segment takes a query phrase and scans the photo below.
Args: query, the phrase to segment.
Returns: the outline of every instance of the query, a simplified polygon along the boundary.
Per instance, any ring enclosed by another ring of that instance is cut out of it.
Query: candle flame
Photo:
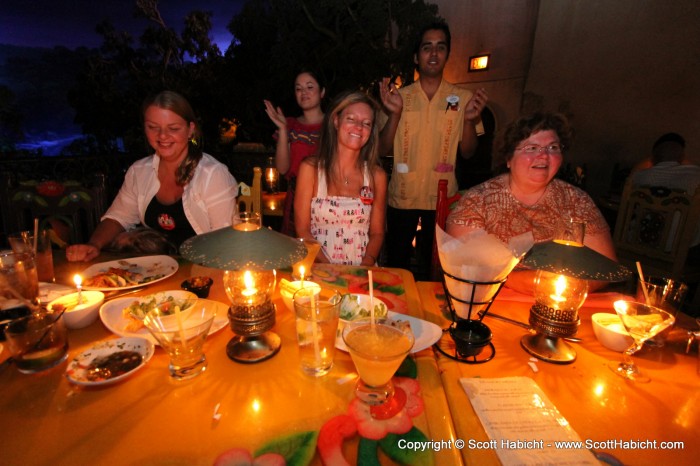
[[[74,275],[73,280],[76,285],[76,286],[80,287],[82,284],[82,278],[79,274],[75,274],[77,275]]]
[[[550,295],[550,299],[556,303],[560,303],[566,301],[567,298],[563,295],[567,287],[567,283],[566,279],[563,275],[559,275],[556,280],[554,284],[555,294]]]
[[[564,292],[566,290],[567,284],[566,279],[563,275],[559,275],[555,283],[555,290],[557,295],[561,296]]]
[[[305,275],[305,268],[303,265],[299,267],[299,273],[300,279],[303,283]]]
[[[242,291],[242,295],[249,298],[256,294],[259,291],[255,288],[255,284],[253,276],[250,271],[244,271],[243,281],[246,288]]]
[[[246,289],[251,289],[254,287],[254,283],[252,275],[250,271],[246,271],[244,272],[244,276],[243,278]]]

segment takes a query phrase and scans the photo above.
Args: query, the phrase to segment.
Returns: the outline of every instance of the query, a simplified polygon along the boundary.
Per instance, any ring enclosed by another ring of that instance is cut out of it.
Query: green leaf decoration
[[[77,191],[79,192],[75,192],[79,197],[85,201],[89,201],[88,202],[92,200],[91,196],[86,192],[82,191]]]
[[[405,358],[401,365],[395,374],[398,376],[405,377],[415,379],[417,378],[417,365],[414,359],[410,357]]]
[[[26,191],[17,191],[12,198],[13,202],[21,200],[27,201],[31,201],[34,196],[32,192]]]
[[[399,296],[404,295],[405,293],[405,289],[403,285],[390,286],[386,285],[388,286],[381,286],[377,287],[378,290]]]
[[[63,207],[67,205],[70,201],[70,197],[69,196],[65,196],[61,198],[62,199],[58,202],[58,206],[61,207]]]
[[[34,202],[39,205],[43,207],[48,207],[48,204],[43,197],[39,196],[35,196],[34,198]]]
[[[418,429],[414,426],[408,433],[399,435],[390,433],[378,442],[381,449],[393,460],[402,464],[416,466],[432,466],[434,463],[432,449],[426,449],[422,451],[416,451],[408,449],[402,449],[398,447],[398,442],[403,439],[407,442],[427,442],[430,440]]]
[[[348,287],[348,283],[346,279],[341,277],[337,277],[337,279],[332,282],[330,282],[338,286],[347,288]]]
[[[33,187],[37,186],[40,183],[36,180],[31,180],[27,181],[20,181],[19,184],[20,186]]]
[[[282,437],[273,440],[265,444],[254,453],[254,458],[266,453],[277,453],[284,457],[288,466],[306,466],[311,462],[315,454],[318,436],[318,432],[314,431],[309,431]]]
[[[378,455],[378,440],[371,440],[360,436],[358,448],[357,463],[358,465],[367,466],[380,466]]]
[[[73,180],[66,180],[68,181],[63,181],[62,184],[67,187],[72,186],[81,186],[81,184],[79,181]]]

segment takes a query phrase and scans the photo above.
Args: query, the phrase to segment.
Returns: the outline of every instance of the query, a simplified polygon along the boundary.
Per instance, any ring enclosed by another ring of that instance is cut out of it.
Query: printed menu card
[[[460,381],[490,440],[478,446],[495,450],[502,464],[507,465],[525,464],[590,465],[600,464],[561,414],[536,383],[528,377],[508,377],[504,378],[461,378]]]

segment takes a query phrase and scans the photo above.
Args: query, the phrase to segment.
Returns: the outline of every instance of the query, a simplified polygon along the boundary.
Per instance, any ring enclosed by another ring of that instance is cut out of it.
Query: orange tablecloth
[[[228,327],[209,337],[204,346],[209,365],[206,372],[189,382],[175,383],[168,376],[168,358],[160,348],[144,369],[121,383],[100,388],[83,388],[70,384],[64,376],[66,363],[38,375],[22,375],[12,366],[5,366],[0,373],[0,429],[2,433],[1,464],[67,464],[210,464],[221,452],[240,446],[253,452],[262,445],[287,435],[318,430],[330,418],[345,413],[354,393],[354,380],[346,376],[355,369],[348,354],[338,351],[331,374],[316,380],[300,371],[293,315],[278,297],[275,331],[282,337],[282,348],[274,358],[258,364],[239,364],[228,359],[225,352],[226,343],[234,336]],[[414,357],[426,410],[412,421],[430,439],[454,439],[453,426],[432,350],[427,349]],[[209,298],[228,303],[221,280],[222,271],[205,269],[180,261],[179,270],[173,277],[152,285],[140,294],[179,288],[181,281],[193,274],[208,273],[215,279]],[[375,278],[383,272],[397,281],[403,291],[395,305],[420,318],[421,310],[417,289],[409,272],[396,269],[375,269]],[[99,320],[87,328],[69,331],[70,358],[89,348],[96,341],[114,337]],[[324,266],[319,281],[323,278],[329,286],[357,286],[361,269]],[[85,268],[85,264],[56,264],[59,282],[69,283],[71,275]],[[435,464],[461,464],[461,458],[456,449],[434,452]],[[344,445],[344,454],[354,464],[358,442],[357,438]],[[221,417],[217,422],[213,417],[217,404]],[[381,463],[392,464],[382,453]],[[312,464],[321,464],[317,453]],[[102,255],[100,261],[114,259]]]
[[[700,456],[700,377],[697,372],[698,357],[695,348],[690,355],[685,354],[686,331],[674,330],[662,349],[644,349],[633,357],[640,367],[653,380],[646,384],[629,382],[615,375],[606,365],[611,361],[620,361],[622,355],[607,349],[598,342],[591,327],[591,315],[596,312],[613,312],[611,306],[608,311],[598,308],[588,308],[584,306],[580,312],[581,324],[577,335],[584,342],[574,345],[578,356],[572,364],[560,365],[538,361],[536,374],[528,364],[532,356],[520,347],[520,339],[527,331],[512,324],[486,317],[484,321],[492,331],[496,353],[494,359],[483,364],[467,364],[456,362],[439,353],[438,362],[458,438],[468,440],[487,441],[486,434],[459,381],[463,377],[489,377],[528,376],[536,382],[583,440],[599,442],[614,440],[656,441],[659,447],[663,441],[683,442],[683,446],[670,449],[632,449],[596,448],[613,455],[626,464],[695,464]],[[426,317],[444,328],[450,325],[441,312],[442,285],[434,282],[418,282],[418,287]],[[527,323],[531,303],[506,301],[498,297],[491,311]],[[493,449],[472,450],[466,448],[461,452],[467,464],[500,464]]]

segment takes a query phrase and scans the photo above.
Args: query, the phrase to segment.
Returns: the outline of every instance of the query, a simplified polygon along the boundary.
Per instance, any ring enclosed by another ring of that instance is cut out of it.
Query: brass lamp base
[[[559,364],[568,364],[574,362],[577,356],[573,347],[558,337],[553,337],[540,333],[526,335],[521,338],[521,346],[529,353],[535,357],[544,361]]]
[[[273,332],[268,331],[259,335],[251,336],[241,336],[237,335],[232,338],[227,345],[226,352],[228,357],[232,360],[241,363],[257,363],[269,359],[279,352],[281,345],[281,340],[279,336]]]

